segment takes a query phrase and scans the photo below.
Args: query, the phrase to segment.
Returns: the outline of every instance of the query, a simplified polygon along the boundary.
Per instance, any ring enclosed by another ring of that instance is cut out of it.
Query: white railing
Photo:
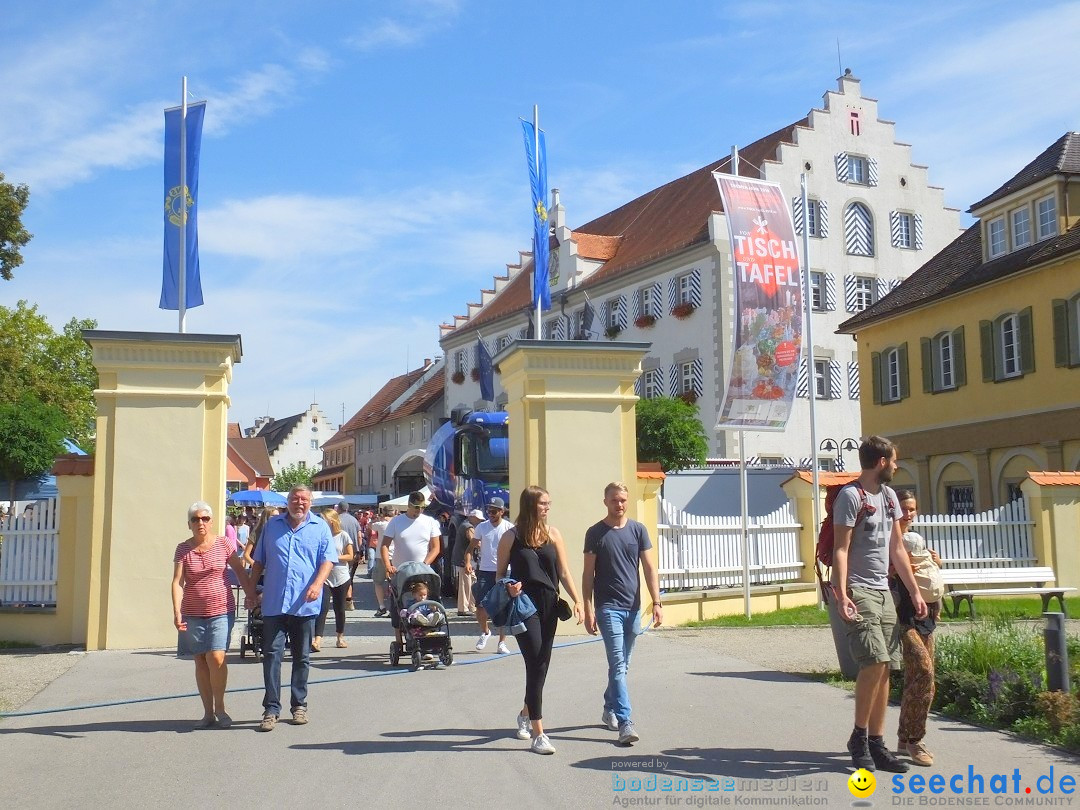
[[[660,585],[662,589],[738,586],[742,584],[741,516],[699,516],[673,509],[665,502],[663,506],[664,523],[659,524],[658,552]],[[801,525],[795,520],[790,504],[785,504],[770,515],[749,517],[749,568],[751,584],[777,583],[799,579],[805,564],[800,560],[798,542]]]
[[[58,501],[55,499],[36,503],[32,516],[26,518],[19,516],[0,521],[0,606],[7,607],[39,607],[56,605],[56,592],[59,538]]]
[[[911,527],[924,537],[929,547],[935,549],[943,559],[943,567],[969,567],[975,562],[981,567],[1010,567],[1035,564],[1037,560],[1033,551],[1032,534],[1033,521],[1029,519],[1025,499],[1022,497],[1000,507],[975,515],[943,515],[919,516]]]

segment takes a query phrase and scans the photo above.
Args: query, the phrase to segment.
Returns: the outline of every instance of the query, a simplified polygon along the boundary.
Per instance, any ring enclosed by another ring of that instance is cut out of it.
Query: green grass
[[[37,648],[40,646],[32,642],[18,641],[14,641],[0,640],[0,650],[12,650]]]
[[[755,613],[748,621],[743,614],[723,616],[702,621],[690,622],[683,626],[692,627],[752,627],[775,626],[825,626],[829,624],[828,613],[814,605],[810,605],[762,613]]]
[[[754,614],[749,621],[741,614],[724,616],[706,620],[689,622],[682,626],[691,627],[757,627],[780,626],[828,626],[828,613],[810,605]],[[976,616],[979,621],[992,620],[1041,619],[1042,614],[1041,599],[1037,597],[975,597]],[[1070,598],[1065,599],[1067,612],[1070,617],[1080,617],[1080,597]],[[940,622],[968,622],[967,608],[961,607],[961,618],[953,619],[942,614]],[[1054,599],[1050,611],[1058,611],[1057,603]]]

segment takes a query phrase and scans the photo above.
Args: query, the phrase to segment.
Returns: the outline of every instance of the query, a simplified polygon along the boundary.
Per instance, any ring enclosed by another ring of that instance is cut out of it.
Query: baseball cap
[[[481,520],[481,521],[485,519],[485,515],[482,511],[478,509],[474,509],[468,513],[467,517],[474,518]]]
[[[427,505],[427,499],[422,491],[412,491],[408,498],[408,505],[411,507],[423,507]]]
[[[496,496],[489,499],[488,504],[487,503],[488,508],[496,508],[504,512],[506,509],[505,501],[500,497]]]

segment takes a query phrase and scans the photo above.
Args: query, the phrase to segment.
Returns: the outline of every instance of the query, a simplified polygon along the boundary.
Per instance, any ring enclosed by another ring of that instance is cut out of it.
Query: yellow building
[[[897,486],[914,486],[923,512],[976,513],[1019,497],[1019,484],[1029,470],[1080,470],[1080,182],[1080,133],[1067,133],[1000,187],[968,210],[978,221],[880,301],[843,323],[838,331],[854,335],[858,345],[863,433],[885,435],[900,445]]]

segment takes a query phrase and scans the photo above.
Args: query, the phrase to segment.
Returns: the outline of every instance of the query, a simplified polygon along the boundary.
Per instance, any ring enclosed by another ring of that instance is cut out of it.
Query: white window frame
[[[691,392],[695,394],[700,394],[696,389],[694,385],[694,376],[693,372],[694,366],[693,360],[679,364],[679,390],[680,394],[685,394]]]
[[[857,155],[848,154],[847,158],[848,174],[847,178],[849,182],[861,185],[869,185],[868,162],[867,158]]]
[[[828,359],[813,359],[813,380],[816,400],[824,400],[830,398],[830,388],[829,384],[830,368],[830,363]]]
[[[854,303],[857,311],[861,312],[875,303],[877,285],[875,278],[867,276],[855,276],[855,286]]]
[[[1019,249],[1027,246],[1032,243],[1032,235],[1030,209],[1028,205],[1025,205],[1010,211],[1009,216],[1012,234],[1013,245],[1013,249]],[[1025,238],[1021,239],[1021,232],[1025,233]]]
[[[681,304],[690,303],[692,300],[692,281],[693,273],[686,273],[678,276],[678,299],[677,303]]]
[[[655,368],[644,371],[643,376],[643,394],[644,398],[649,399],[657,398],[664,395],[662,376],[660,370]]]
[[[812,310],[818,312],[825,311],[825,274],[821,271],[810,271],[810,288],[811,304]]]
[[[312,439],[311,441],[310,439],[311,445],[311,449],[314,450],[318,450],[319,448],[319,444],[317,439]]]
[[[423,417],[421,425],[421,440],[424,441],[428,440],[430,436],[430,420]]]
[[[951,332],[945,332],[935,341],[937,345],[934,348],[937,354],[938,366],[937,370],[938,381],[938,390],[950,390],[956,388],[953,337]]]
[[[380,438],[381,437],[380,449],[386,449],[387,445],[387,431],[384,426],[381,430]]]
[[[464,374],[468,369],[468,354],[467,349],[459,349],[456,354],[456,371],[460,372]]]
[[[394,443],[395,447],[400,445],[400,433],[401,433],[399,424],[394,424]]]
[[[999,216],[987,222],[986,230],[987,236],[987,255],[990,260],[1004,255],[1008,250],[1006,225],[1004,216]]]
[[[898,232],[898,236],[897,247],[906,249],[910,249],[914,248],[914,216],[909,212],[897,212]]]
[[[1036,201],[1037,226],[1038,240],[1041,241],[1056,236],[1058,232],[1058,225],[1056,209],[1056,194],[1051,194]]]
[[[368,452],[372,452],[374,443],[374,430],[370,431],[369,430],[367,448]]]
[[[807,212],[808,234],[811,237],[821,237],[821,217],[820,200],[807,197]]]
[[[999,335],[1002,361],[1001,365],[1003,378],[1007,379],[1022,376],[1023,372],[1021,356],[1021,351],[1019,319],[1016,313],[1004,317],[1000,324],[1000,331]]]
[[[651,285],[647,285],[640,290],[641,310],[641,315],[656,317],[659,303],[656,299],[654,287]]]
[[[415,443],[415,431],[416,425],[415,420],[411,420],[409,424],[409,444],[411,445]]]
[[[887,351],[883,359],[886,371],[884,388],[881,399],[885,402],[898,402],[901,398],[899,348],[895,347]]]
[[[616,305],[616,299],[612,299],[608,304],[606,308],[606,315],[605,330],[616,329],[620,328],[619,314]]]

